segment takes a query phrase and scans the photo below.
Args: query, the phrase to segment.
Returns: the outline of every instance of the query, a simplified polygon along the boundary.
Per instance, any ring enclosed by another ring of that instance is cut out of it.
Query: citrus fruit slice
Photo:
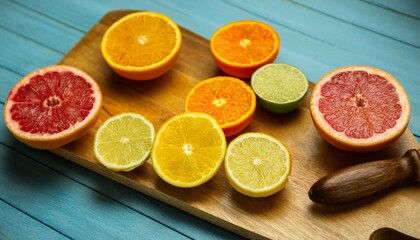
[[[152,159],[153,167],[157,174],[165,181],[175,186],[186,188],[194,187],[203,184],[214,176],[221,165],[225,155],[226,147],[226,139],[221,129],[214,118],[206,114],[200,113],[182,113],[172,117],[162,125],[156,136],[152,152]]]
[[[264,66],[255,71],[251,79],[251,86],[258,98],[259,104],[264,108],[275,113],[285,113],[290,112],[297,108],[301,104],[305,97],[309,88],[309,84],[304,74],[297,68],[287,64],[273,63]]]
[[[228,146],[225,161],[225,167],[226,175],[232,187],[243,194],[253,197],[264,197],[269,196],[279,191],[285,186],[291,171],[291,158],[288,149],[279,141],[275,138],[269,135],[261,133],[245,133],[233,140]]]
[[[95,135],[94,144],[94,153],[99,162],[108,168],[114,171],[129,171],[140,166],[149,158],[155,134],[153,125],[142,115],[135,113],[124,113],[114,116],[105,121],[97,131]]]
[[[275,29],[269,25],[265,23],[253,20],[242,20],[227,24],[216,31],[211,38],[210,43],[210,49],[217,66],[226,73],[239,78],[249,78],[254,71],[265,64],[273,62],[276,58],[280,48],[280,38]]]
[[[188,112],[201,112],[209,114],[217,120],[224,132],[225,136],[232,136],[243,130],[252,121],[256,107],[256,97],[254,92],[246,83],[239,79],[225,76],[220,76],[201,81],[192,89],[187,96],[185,106],[185,110]]]
[[[13,135],[22,142],[32,147],[40,149],[51,149],[58,148],[80,137],[88,131],[94,124],[98,118],[100,113],[102,101],[102,97],[100,89],[98,85],[89,75],[82,71],[73,67],[62,65],[55,65],[35,70],[24,77],[13,87],[8,96],[5,105],[4,117],[6,125]]]
[[[180,51],[182,39],[180,30],[176,23],[168,17],[159,13],[153,12],[136,12],[127,15],[114,23],[108,28],[103,37],[101,45],[102,55],[111,68],[120,75],[129,79],[136,80],[148,80],[156,78],[167,72],[175,63]]]
[[[382,149],[392,143],[402,135],[407,127],[410,117],[410,105],[408,97],[400,83],[392,76],[388,73],[382,70],[366,66],[349,66],[340,68],[334,70],[322,77],[315,86],[311,97],[310,106],[311,117],[318,132],[330,143],[340,149],[352,151],[370,151]]]

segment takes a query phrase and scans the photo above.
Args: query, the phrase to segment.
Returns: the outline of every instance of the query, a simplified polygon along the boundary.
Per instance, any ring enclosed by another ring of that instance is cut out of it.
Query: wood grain
[[[308,96],[302,107],[292,113],[285,115],[275,115],[258,107],[254,120],[243,132],[262,132],[270,134],[286,144],[291,150],[293,164],[292,173],[286,188],[271,197],[260,199],[255,199],[244,196],[232,189],[225,176],[223,167],[212,180],[201,186],[191,189],[182,189],[171,186],[160,179],[154,171],[149,160],[144,166],[127,173],[113,172],[103,167],[94,157],[92,148],[95,131],[110,116],[123,112],[130,111],[142,114],[154,124],[156,130],[170,117],[183,111],[184,99],[191,88],[201,80],[223,74],[215,65],[211,56],[207,40],[183,28],[183,43],[178,61],[170,71],[158,79],[145,82],[137,82],[124,79],[113,72],[102,58],[99,47],[102,36],[106,29],[115,21],[130,11],[113,11],[104,16],[59,63],[78,67],[91,75],[99,84],[103,93],[103,109],[99,121],[85,136],[53,152],[114,180],[220,226],[250,238],[294,239],[311,238],[318,236],[323,239],[367,239],[374,230],[386,226],[414,235],[420,235],[420,231],[415,224],[420,213],[420,198],[419,185],[408,185],[393,187],[388,191],[355,203],[338,206],[322,206],[312,203],[309,199],[307,193],[311,185],[321,177],[333,171],[365,161],[394,158],[400,156],[409,148],[419,148],[419,145],[409,130],[396,142],[385,150],[371,153],[350,153],[339,150],[326,143],[317,133],[310,118],[308,107]]]

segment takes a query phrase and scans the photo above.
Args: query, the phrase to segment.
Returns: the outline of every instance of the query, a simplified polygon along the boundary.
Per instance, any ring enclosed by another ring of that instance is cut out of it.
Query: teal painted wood
[[[21,36],[4,28],[0,27],[0,48],[1,59],[0,66],[23,76],[36,69],[56,63],[63,57],[63,55],[53,50],[49,47],[39,44],[26,37]]]
[[[64,55],[74,46],[85,33],[84,32],[67,25],[63,22],[58,22],[39,12],[36,12],[26,7],[8,0],[2,2],[2,8],[0,8],[0,16],[2,16],[3,21],[0,21],[0,26],[7,30],[7,31],[15,33],[20,36],[31,40],[43,46],[48,47],[55,51]]]
[[[0,67],[0,74],[1,78],[0,83],[0,103],[2,103],[4,104],[11,88],[13,87],[17,80],[21,78],[22,77],[21,75],[10,71],[2,67]],[[2,106],[4,105],[0,106],[0,107],[4,107]]]
[[[416,0],[367,0],[367,2],[369,2],[378,6],[386,8],[390,10],[391,11],[393,11],[420,19],[420,2]]]
[[[53,239],[58,240],[63,239],[67,239],[69,238],[60,233],[41,222],[35,219],[18,209],[7,203],[0,198],[0,210],[1,214],[0,227],[0,239],[6,240],[11,239],[19,240],[20,239],[24,240],[29,239],[46,239],[44,240]]]
[[[326,15],[368,30],[374,33],[376,33],[418,48],[420,47],[420,25],[418,19],[393,11],[387,8],[382,8],[367,2],[359,1],[333,1],[323,0],[319,1],[299,0],[293,0],[297,3]]]

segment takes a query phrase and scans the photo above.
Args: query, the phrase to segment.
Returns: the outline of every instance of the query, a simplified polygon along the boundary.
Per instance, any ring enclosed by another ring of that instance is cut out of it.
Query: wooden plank
[[[0,239],[41,239],[69,239],[66,236],[58,232],[28,215],[0,199],[0,210],[1,214],[0,227]],[[4,194],[3,190],[1,190],[0,193]]]
[[[326,15],[360,27],[376,33],[410,45],[419,48],[420,46],[420,20],[404,15],[400,13],[365,2],[361,1],[334,1],[324,0],[313,2],[315,1],[301,0],[293,0],[301,5],[320,12]],[[412,1],[412,7],[414,8],[416,3]]]
[[[23,75],[25,75],[31,71],[45,66],[50,65],[59,60],[64,55],[55,51],[48,47],[42,46],[28,38],[20,36],[1,27],[0,28],[0,42],[3,44],[0,44],[0,51],[1,57],[0,66],[16,73]],[[25,49],[24,53],[20,49]]]
[[[420,213],[418,208],[420,193],[409,187],[401,188],[393,188],[391,193],[369,198],[363,202],[355,203],[344,206],[326,208],[311,203],[307,196],[307,191],[312,183],[327,173],[362,161],[395,157],[403,154],[407,148],[420,147],[409,130],[394,144],[385,150],[373,153],[353,154],[336,149],[325,143],[316,132],[310,120],[307,104],[291,115],[273,115],[259,108],[253,121],[246,131],[266,132],[286,143],[290,148],[294,157],[294,163],[292,175],[286,188],[272,197],[263,199],[252,199],[235,192],[229,185],[221,169],[209,183],[193,189],[182,189],[171,186],[162,181],[153,170],[150,162],[128,173],[113,172],[101,166],[93,156],[92,143],[95,130],[110,114],[114,115],[126,111],[138,112],[146,116],[158,129],[163,122],[174,114],[182,112],[185,95],[199,80],[220,74],[211,57],[208,47],[208,41],[187,30],[183,30],[183,43],[181,55],[173,69],[159,79],[147,82],[135,82],[124,79],[112,72],[101,57],[99,46],[103,33],[111,23],[127,12],[114,12],[104,17],[60,62],[75,66],[89,73],[99,84],[104,95],[104,106],[108,112],[103,111],[100,119],[93,129],[82,138],[54,152],[116,181],[161,200],[209,221],[248,237],[287,238],[308,238],[321,235],[324,239],[343,238],[366,238],[376,229],[383,226],[393,227],[408,233],[419,234],[419,230],[412,224]],[[381,214],[386,208],[389,218],[381,218]]]
[[[66,236],[73,236],[77,238],[94,239],[126,239],[142,237],[150,239],[189,239],[187,237],[117,202],[82,185],[43,165],[4,146],[0,145],[0,187],[0,195],[3,201],[11,203],[17,208],[22,209],[28,214]],[[85,201],[83,205],[74,200],[83,198]],[[26,200],[30,197],[31,201]]]
[[[193,239],[241,239],[241,237],[207,222],[192,216],[191,215],[166,204],[151,198],[141,193],[128,188],[122,187],[120,184],[101,176],[47,151],[42,151],[31,148],[19,142],[13,137],[4,124],[4,119],[0,119],[0,143],[22,153],[27,156],[31,156],[31,160],[35,161],[62,175],[66,179],[76,181],[82,188],[86,187],[113,201],[137,212],[149,218]],[[85,194],[79,197],[73,196],[71,200],[71,205],[79,206],[80,205],[82,209],[91,207],[86,205],[86,196],[97,194],[93,193],[91,194]],[[68,234],[72,238],[84,238],[83,233],[77,232],[73,232]],[[112,208],[113,204],[104,203],[101,201],[95,204],[101,204],[104,212],[108,208]],[[164,226],[156,224],[151,231],[159,231]],[[47,213],[44,212],[36,212],[35,216],[40,218]],[[84,218],[80,219],[76,216],[71,215],[71,217],[83,222]],[[3,106],[0,104],[0,114],[3,115]],[[31,165],[24,166],[32,171],[33,169]],[[15,175],[24,174],[24,172],[20,172]],[[13,185],[7,187],[14,189]],[[22,208],[26,210],[26,204]],[[127,224],[136,224],[130,223],[127,220]],[[63,189],[68,188],[63,185]],[[103,224],[99,221],[98,224]]]
[[[62,54],[64,54],[86,33],[73,28],[61,22],[58,22],[42,14],[33,11],[21,5],[11,1],[7,0],[2,2],[2,7],[0,11],[0,15],[2,16],[2,21],[0,21],[0,26],[21,36],[30,36],[31,40],[39,44],[52,49]],[[61,41],[57,41],[58,38]]]
[[[387,9],[393,11],[413,17],[413,18],[420,19],[420,2],[416,0],[389,0],[385,1],[375,0],[364,0],[366,1],[376,5]]]
[[[23,76],[16,73],[10,71],[4,68],[0,67],[1,84],[0,87],[0,103],[4,104],[6,99],[8,95],[10,90],[14,85],[14,84]],[[4,105],[3,105],[0,107],[4,107]]]
[[[83,1],[78,1],[76,5],[73,1],[63,1],[61,2],[45,0],[40,0],[36,2],[29,1],[23,0],[14,0],[12,1],[25,7],[34,12],[38,12],[44,14],[53,19],[57,22],[65,23],[74,28],[82,32],[86,32],[100,17],[102,13],[107,11],[107,6],[98,2],[97,4],[93,5],[89,2]],[[80,10],[74,11],[76,6]],[[97,16],[97,18],[91,17],[93,16]],[[45,14],[47,13],[54,13],[52,14]]]

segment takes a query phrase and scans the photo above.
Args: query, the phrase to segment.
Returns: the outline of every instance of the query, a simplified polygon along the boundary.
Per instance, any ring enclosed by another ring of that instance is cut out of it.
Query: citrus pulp
[[[297,68],[287,64],[275,63],[271,63],[263,66],[253,73],[251,80],[251,86],[258,98],[259,104],[264,108],[275,113],[285,113],[293,111],[301,104],[305,97],[309,87],[309,84],[304,74]]]
[[[236,21],[223,26],[214,33],[210,41],[210,49],[217,66],[226,73],[236,77],[245,78],[249,78],[254,71],[265,64],[273,62],[277,56],[280,48],[280,37],[274,28],[265,23],[253,20],[243,20],[239,21]]]
[[[99,116],[102,102],[102,97],[100,89],[97,83],[86,73],[76,68],[63,65],[55,65],[36,70],[23,77],[13,88],[10,92],[6,101],[4,114],[4,118],[7,126],[12,133],[17,139],[30,146],[41,149],[51,149],[58,148],[80,137],[88,131],[95,123]]]
[[[348,66],[333,70],[321,78],[313,89],[310,104],[311,117],[317,130],[328,142],[337,147],[344,150],[355,151],[370,151],[382,149],[398,139],[404,132],[409,122],[411,109],[408,97],[400,83],[391,75],[385,71],[367,66]]]
[[[187,96],[185,104],[185,110],[188,112],[201,112],[206,113],[215,118],[223,130],[226,136],[231,136],[237,134],[248,126],[252,120],[256,109],[256,97],[254,92],[246,83],[239,79],[225,76],[220,76],[201,81],[191,90]]]
[[[224,159],[226,148],[226,140],[222,130],[214,118],[209,115],[201,113],[182,113],[172,117],[162,125],[157,134],[153,147],[151,156],[154,170],[165,181],[175,186],[187,188],[201,185],[213,177],[216,173]]]
[[[232,187],[243,194],[253,197],[264,197],[269,196],[279,191],[285,186],[291,171],[291,158],[288,149],[279,141],[275,138],[269,135],[261,133],[245,133],[233,140],[228,146],[225,161],[225,167],[226,175]]]
[[[102,124],[95,134],[94,145],[94,149],[95,155],[99,162],[109,169],[116,171],[129,171],[140,166],[149,158],[155,134],[153,125],[142,115],[135,113],[123,113],[110,118]]]
[[[162,14],[154,12],[136,12],[127,15],[114,23],[107,29],[102,39],[101,47],[102,55],[111,68],[120,75],[129,79],[136,80],[148,80],[156,78],[167,72],[175,63],[180,51],[182,39],[180,30],[176,23],[168,17]]]

